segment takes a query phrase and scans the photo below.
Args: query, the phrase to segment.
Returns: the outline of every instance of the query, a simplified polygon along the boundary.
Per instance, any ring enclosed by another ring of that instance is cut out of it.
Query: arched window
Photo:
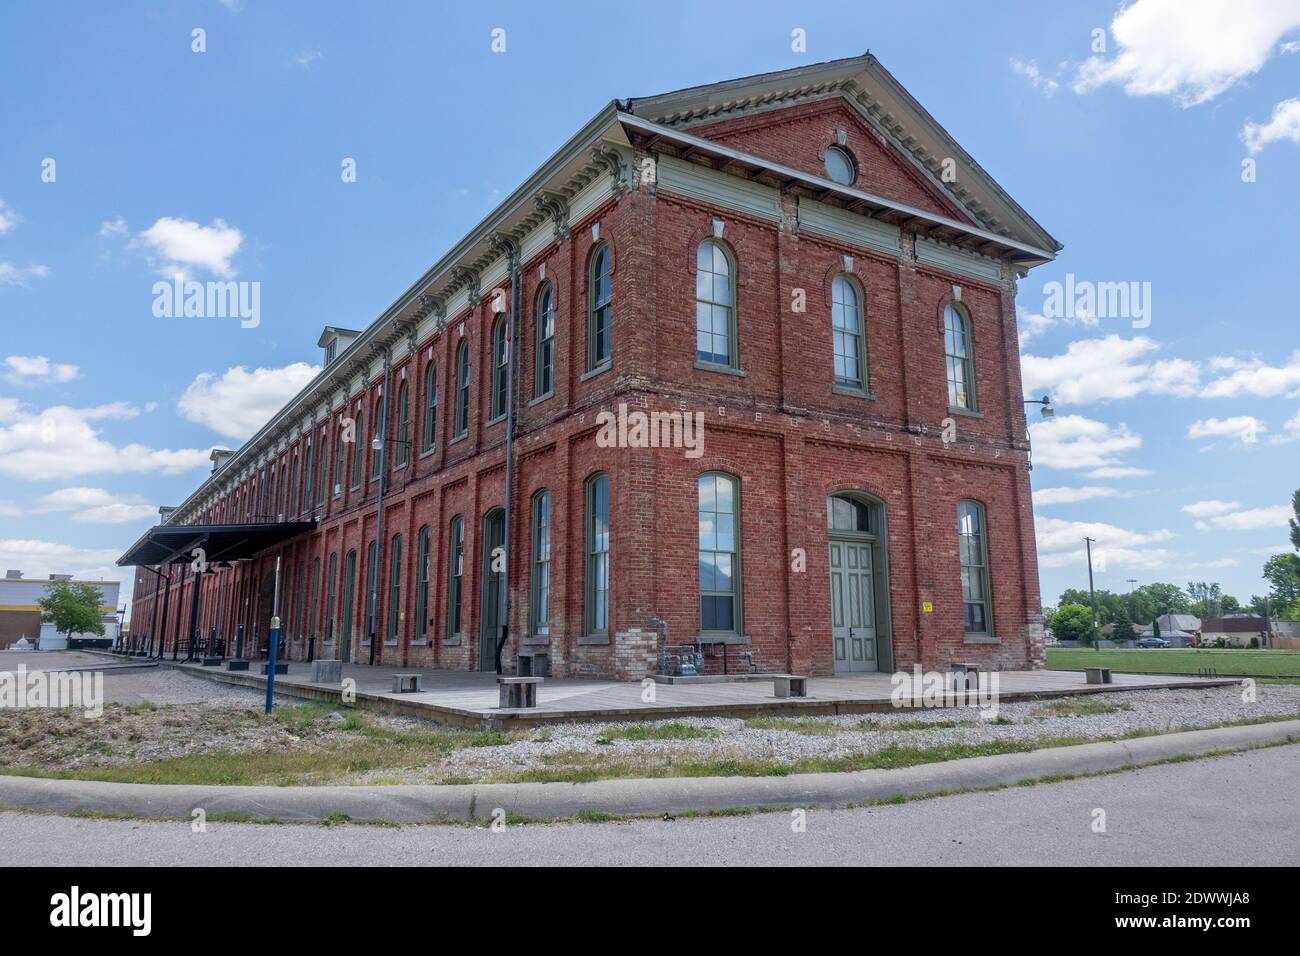
[[[372,428],[373,438],[383,439],[388,438],[386,425],[390,414],[387,404],[387,396],[383,395],[376,399],[373,409],[373,423]],[[376,480],[380,477],[382,462],[385,452],[383,448],[377,451],[372,449],[367,445],[371,463],[371,479]]]
[[[306,440],[302,492],[298,512],[302,513],[310,509],[313,502],[313,496],[315,472],[315,442],[310,435]]]
[[[732,476],[709,472],[698,479],[698,558],[701,613],[701,632],[740,633],[740,586],[739,484]]]
[[[839,275],[834,278],[832,285],[832,322],[835,383],[841,386],[865,391],[867,387],[866,354],[863,316],[859,286],[847,276]]]
[[[969,319],[964,310],[954,304],[949,304],[944,311],[944,339],[949,405],[953,409],[976,410],[975,384]]]
[[[364,413],[358,413],[353,432],[353,451],[351,485],[355,489],[360,487],[364,470],[364,459],[366,444],[365,420]]]
[[[394,469],[400,468],[406,465],[409,459],[410,437],[409,391],[407,382],[403,380],[399,386],[397,401],[397,431],[396,440],[393,444],[394,452]]]
[[[468,341],[461,341],[457,356],[457,388],[455,408],[455,436],[459,437],[468,433],[468,424],[470,389],[470,375],[469,346]]]
[[[606,474],[598,474],[589,479],[586,484],[585,577],[584,625],[587,635],[605,634],[608,630],[609,546],[609,480]]]
[[[736,363],[735,269],[730,254],[720,242],[710,239],[700,243],[697,250],[696,277],[696,325],[697,361],[704,363],[734,367]]]
[[[319,556],[313,559],[311,575],[311,593],[309,601],[309,615],[307,637],[312,638],[318,637],[319,608],[321,593],[321,561]]]
[[[590,372],[611,362],[612,289],[610,271],[610,254],[608,244],[602,243],[595,248],[590,258],[587,290],[588,306],[587,339],[587,365]]]
[[[423,428],[423,450],[427,451],[433,449],[436,438],[437,388],[437,368],[436,363],[430,362],[426,369],[425,376],[425,406]]]
[[[856,179],[857,171],[852,158],[847,151],[837,146],[832,146],[827,149],[824,159],[824,166],[828,176],[831,180],[842,185],[852,185]]]
[[[387,643],[393,644],[397,642],[399,637],[398,628],[401,606],[402,537],[400,533],[393,536],[391,543],[389,574],[389,597]]]
[[[317,492],[317,504],[323,507],[327,498],[327,488],[329,476],[329,459],[328,426],[323,426],[319,431],[316,439],[318,468],[318,473],[316,482]]]
[[[432,539],[432,528],[426,525],[418,531],[418,564],[416,569],[417,587],[415,641],[428,642],[429,608],[428,604]]]
[[[354,632],[354,614],[357,579],[357,551],[353,549],[346,553],[343,586],[343,605],[340,622],[340,659],[348,662],[351,658],[350,648]]]
[[[329,555],[327,578],[326,601],[323,611],[324,631],[324,641],[333,642],[335,635],[335,607],[337,595],[338,555],[336,551]]]
[[[379,576],[379,543],[377,539],[370,542],[367,550],[366,567],[366,591],[365,616],[362,626],[363,632],[362,636],[364,640],[373,640],[377,627],[376,615],[377,611],[377,599]]]
[[[549,630],[550,561],[551,557],[551,495],[544,490],[536,493],[532,501],[532,571],[530,583],[531,596],[530,607],[530,626],[533,634],[547,635]]]
[[[552,285],[548,282],[542,285],[538,293],[535,313],[536,331],[536,349],[534,371],[534,397],[541,397],[550,393],[553,388],[554,342],[554,294]]]
[[[957,507],[959,546],[965,633],[975,635],[992,635],[989,607],[989,570],[984,506],[977,501],[960,500]]]
[[[866,504],[855,499],[842,496],[832,496],[827,499],[827,516],[828,530],[833,532],[874,533],[871,523],[871,510]]]
[[[447,640],[454,641],[458,639],[461,629],[461,599],[464,564],[464,520],[462,516],[456,516],[451,520],[449,540]]]
[[[490,420],[496,420],[506,415],[508,358],[507,335],[508,329],[506,316],[503,314],[498,316],[493,326],[491,339],[492,343],[492,366]]]
[[[346,482],[346,462],[347,444],[344,440],[344,432],[343,417],[340,417],[335,426],[335,449],[336,447],[334,474],[334,497],[340,497]]]

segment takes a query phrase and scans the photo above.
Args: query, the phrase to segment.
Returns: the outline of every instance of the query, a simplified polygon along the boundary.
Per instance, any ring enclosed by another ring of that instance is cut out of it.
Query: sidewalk
[[[512,817],[539,820],[571,818],[587,812],[631,816],[751,807],[835,807],[963,789],[1005,786],[1050,776],[1093,773],[1220,751],[1300,742],[1300,719],[956,760],[901,769],[763,777],[698,777],[610,780],[579,784],[485,784],[442,786],[229,787],[126,784],[0,776],[0,807],[56,813],[90,812],[189,820],[197,807],[213,818],[221,814],[282,821],[317,821],[340,814],[353,820],[407,823],[490,820],[498,809]]]

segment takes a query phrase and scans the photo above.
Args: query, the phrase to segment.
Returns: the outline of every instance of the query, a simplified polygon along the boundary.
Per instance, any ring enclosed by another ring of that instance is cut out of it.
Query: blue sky
[[[872,51],[1015,198],[1067,246],[1057,263],[1035,271],[1019,288],[1027,387],[1056,398],[1057,418],[1035,427],[1035,486],[1044,602],[1086,581],[1081,538],[1096,537],[1103,561],[1098,585],[1125,590],[1127,582],[1217,580],[1243,601],[1264,590],[1258,573],[1269,551],[1286,548],[1285,507],[1300,478],[1300,329],[1294,305],[1300,120],[1300,0],[1040,4],[933,2],[924,16],[903,4],[688,3],[539,5],[531,3],[335,5],[215,0],[185,3],[73,3],[5,8],[0,28],[0,566],[109,576],[122,549],[201,481],[212,445],[233,447],[310,377],[323,324],[363,327],[607,101]],[[261,283],[260,322],[154,317],[152,283],[179,268],[199,279],[227,277]],[[1137,282],[1144,315],[1054,317],[1043,288],[1070,273],[1078,283]],[[343,159],[356,160],[357,182],[341,182]],[[806,30],[807,53],[791,51],[794,29]],[[505,29],[505,52],[491,51],[493,29]],[[194,52],[193,29],[204,29],[205,52]]]

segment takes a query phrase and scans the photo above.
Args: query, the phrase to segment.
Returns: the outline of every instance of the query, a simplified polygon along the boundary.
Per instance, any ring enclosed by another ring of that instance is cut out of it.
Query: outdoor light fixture
[[[1049,418],[1054,416],[1054,409],[1052,406],[1050,396],[1045,395],[1040,399],[1024,400],[1024,404],[1039,404],[1042,406],[1040,413],[1043,418]]]
[[[377,436],[371,441],[371,448],[377,452],[382,451],[384,441],[391,442],[397,444],[410,445],[412,441],[396,438],[381,438]]]

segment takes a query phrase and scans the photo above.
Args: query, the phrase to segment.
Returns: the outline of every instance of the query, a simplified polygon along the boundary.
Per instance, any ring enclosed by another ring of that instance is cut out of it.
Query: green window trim
[[[697,499],[698,555],[700,606],[700,630],[702,634],[719,635],[740,635],[743,631],[741,584],[741,508],[739,479],[725,472],[706,472],[697,479]]]
[[[978,501],[963,499],[957,505],[959,557],[963,603],[963,625],[966,635],[990,636],[994,633],[991,609],[990,572],[988,558],[986,507]]]
[[[949,407],[973,412],[978,410],[973,352],[973,341],[970,316],[963,306],[950,302],[944,310],[944,349]]]
[[[601,472],[587,480],[585,490],[585,520],[584,631],[586,635],[608,634],[609,629],[609,592],[610,570],[609,477]]]
[[[601,241],[594,248],[589,258],[587,285],[588,312],[587,321],[587,371],[594,371],[607,365],[612,361],[612,289],[610,249],[607,243]]]

